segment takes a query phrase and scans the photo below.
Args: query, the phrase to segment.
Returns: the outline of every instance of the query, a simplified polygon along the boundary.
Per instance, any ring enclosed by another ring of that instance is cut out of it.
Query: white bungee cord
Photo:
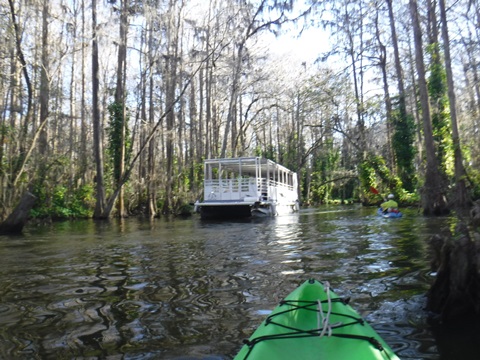
[[[324,313],[321,300],[317,299],[318,308],[317,317],[317,321],[318,329],[322,329],[318,337],[323,337],[327,331],[327,335],[329,338],[332,334],[332,329],[343,324],[340,322],[334,324],[330,324],[330,318],[332,307],[330,292],[330,285],[328,281],[324,281],[324,287],[327,297],[327,301],[328,307],[325,316]]]

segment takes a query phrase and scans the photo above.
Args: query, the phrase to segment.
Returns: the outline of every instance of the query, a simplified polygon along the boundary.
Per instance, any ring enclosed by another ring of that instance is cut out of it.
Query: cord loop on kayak
[[[343,324],[340,322],[333,324],[330,323],[330,317],[332,309],[332,301],[330,291],[330,285],[327,280],[324,284],[324,289],[326,293],[328,306],[327,308],[327,312],[325,315],[322,306],[322,302],[319,298],[317,301],[318,308],[317,315],[317,328],[322,329],[318,337],[323,337],[327,331],[327,335],[329,338],[332,334],[332,328],[338,327]]]

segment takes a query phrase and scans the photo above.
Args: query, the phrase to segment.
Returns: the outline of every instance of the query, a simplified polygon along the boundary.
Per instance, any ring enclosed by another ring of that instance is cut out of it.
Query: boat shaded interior
[[[224,219],[243,218],[252,217],[251,207],[248,203],[247,205],[237,205],[233,206],[229,205],[205,206],[201,206],[201,215],[202,219]]]

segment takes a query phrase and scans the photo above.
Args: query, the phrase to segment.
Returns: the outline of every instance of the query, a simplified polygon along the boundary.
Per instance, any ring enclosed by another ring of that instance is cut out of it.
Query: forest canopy
[[[371,187],[383,194],[394,193],[402,203],[420,202],[425,214],[442,214],[454,207],[465,207],[480,196],[480,152],[478,134],[480,124],[479,1],[415,0],[331,0],[317,1],[151,0],[9,0],[0,4],[0,63],[1,125],[0,142],[1,218],[6,219],[27,190],[38,199],[31,216],[64,218],[125,216],[132,213],[175,214],[202,196],[203,159],[259,155],[278,162],[299,173],[302,204],[356,201],[371,204],[380,200]],[[319,53],[306,55],[299,47],[282,48],[280,38],[301,36],[316,28],[321,35],[311,45]]]

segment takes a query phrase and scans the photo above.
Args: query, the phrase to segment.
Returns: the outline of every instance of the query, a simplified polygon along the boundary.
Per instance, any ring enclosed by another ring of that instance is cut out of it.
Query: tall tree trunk
[[[439,0],[440,12],[442,27],[442,35],[444,46],[445,63],[447,79],[449,104],[450,108],[450,113],[452,132],[452,137],[454,149],[455,178],[456,182],[456,205],[461,208],[466,208],[470,202],[469,200],[465,182],[466,174],[463,164],[463,157],[461,148],[457,122],[456,99],[452,68],[451,66],[450,45],[447,23],[447,18],[445,6],[445,0]]]
[[[151,218],[152,217],[156,216],[158,211],[156,201],[157,188],[156,163],[156,155],[155,138],[151,138],[148,143],[148,161],[147,165],[148,167],[147,172],[148,174],[147,178],[148,194],[148,212]],[[148,123],[153,127],[155,122],[154,115],[154,110],[155,106],[154,99],[154,92],[153,94],[154,87],[153,74],[150,75],[149,98],[150,102],[149,107]]]
[[[473,118],[472,123],[472,128],[480,128],[480,93],[478,73],[475,58],[472,53],[471,45],[463,42],[467,59],[464,60],[463,68],[466,88],[470,98],[468,110],[472,115]],[[480,147],[476,138],[471,146],[472,148],[472,168],[480,168]]]
[[[178,55],[179,27],[175,17],[175,11],[176,6],[174,0],[170,0],[170,9],[169,32],[167,42],[167,55],[165,56],[166,66],[165,68],[166,72],[166,92],[165,96],[166,114],[166,168],[165,197],[162,212],[166,214],[170,213],[173,209],[173,197],[172,193],[174,181],[175,146],[175,112],[174,107],[176,96],[176,92],[178,81],[177,67]],[[182,1],[176,15],[180,17],[183,9],[183,1]]]
[[[410,64],[408,73],[408,77],[412,85],[411,86],[413,90],[408,92],[410,94],[408,104],[411,104],[408,111],[412,114],[415,124],[415,129],[416,158],[415,156],[416,168],[418,169],[419,177],[424,178],[425,171],[423,142],[422,127],[423,127],[421,119],[419,103],[420,103],[418,92],[418,85],[416,81],[415,66],[415,60],[414,49],[412,49],[412,41],[408,41],[408,64]],[[405,94],[405,100],[407,100],[407,92]],[[412,38],[411,34],[409,32],[409,38]]]
[[[377,41],[379,45],[379,63],[382,75],[383,86],[384,92],[384,99],[386,110],[386,117],[387,139],[387,162],[390,168],[394,169],[396,165],[395,156],[394,158],[392,147],[392,127],[393,123],[392,114],[392,100],[390,96],[388,79],[387,66],[387,55],[386,46],[382,43],[381,34],[379,23],[379,12],[377,8],[375,16],[375,33]]]
[[[105,199],[104,176],[103,148],[99,102],[99,61],[97,31],[97,9],[96,0],[92,0],[92,106],[93,136],[95,156],[96,172],[96,204],[94,214],[94,218],[105,218],[104,209],[105,211]]]
[[[21,65],[23,76],[27,90],[27,111],[19,132],[19,149],[17,159],[13,165],[12,174],[12,179],[9,186],[12,191],[19,180],[24,170],[24,167],[28,157],[27,152],[27,137],[29,125],[31,125],[33,114],[33,87],[31,83],[30,76],[28,72],[28,68],[22,48],[22,33],[19,25],[17,21],[17,16],[14,4],[14,0],[9,0],[11,18],[14,29],[15,37],[16,57]]]
[[[242,69],[243,57],[243,52],[245,44],[246,39],[237,45],[237,49],[234,53],[234,67],[232,71],[233,77],[230,89],[229,99],[229,103],[226,122],[220,157],[225,159],[227,152],[228,141],[230,138],[233,144],[233,140],[231,137],[231,128],[234,121],[235,114],[236,110],[236,105],[239,95],[240,77]]]
[[[429,215],[440,215],[448,212],[445,195],[445,189],[438,166],[435,150],[431,120],[429,99],[425,73],[425,67],[424,63],[422,35],[419,18],[417,0],[410,0],[410,8],[413,26],[416,61],[416,67],[417,71],[424,133],[427,162],[425,184],[422,193],[422,205],[424,214]]]
[[[198,163],[197,156],[198,145],[197,144],[203,140],[198,134],[198,114],[196,98],[197,90],[196,82],[196,78],[192,78],[192,80],[190,88],[189,105],[190,130],[189,135],[189,150],[188,155],[186,154],[185,164],[189,167],[189,176],[190,182],[188,190],[193,193],[194,196],[197,196],[198,189],[197,184],[196,172],[195,170]]]
[[[85,49],[87,45],[82,41],[81,54],[81,100],[80,115],[81,119],[80,121],[81,125],[80,136],[81,141],[80,146],[80,166],[79,173],[83,181],[84,182],[88,181],[87,172],[88,165],[87,146],[87,137],[86,106],[86,56]],[[82,39],[86,39],[87,29],[86,31],[85,6],[85,0],[81,0],[81,6],[82,31],[81,33]]]
[[[125,127],[127,126],[126,121],[125,83],[126,79],[127,42],[128,24],[128,0],[121,0],[119,32],[119,39],[117,65],[117,79],[115,95],[115,101],[117,105],[122,106],[122,117],[120,147],[120,156],[117,164],[113,165],[118,167],[118,178],[115,180],[116,186],[120,186],[117,206],[118,210],[118,215],[121,217],[126,217],[124,202],[124,190],[120,183],[124,173],[125,161],[125,154],[126,132]]]
[[[70,93],[69,98],[70,105],[69,124],[69,143],[68,154],[70,165],[69,184],[71,189],[74,185],[75,179],[75,150],[77,142],[77,134],[75,126],[76,118],[76,82],[76,73],[77,67],[76,56],[76,52],[72,52],[71,61]],[[73,0],[73,24],[71,33],[72,43],[77,37],[77,1]]]
[[[214,157],[218,154],[214,149],[215,140],[214,135],[214,125],[213,112],[214,114],[213,105],[213,68],[210,64],[210,60],[208,58],[206,63],[205,80],[205,105],[206,109],[205,122],[205,130],[206,138],[205,151],[205,155],[206,159]]]
[[[202,160],[202,156],[207,156],[205,149],[208,142],[208,133],[205,131],[204,120],[205,119],[204,114],[205,94],[206,90],[204,78],[207,73],[206,68],[202,67],[199,72],[198,89],[198,97],[199,109],[197,118],[198,122],[197,132],[196,151],[196,160],[199,164]]]
[[[142,116],[148,126],[149,132],[155,125],[155,107],[154,86],[155,88],[153,69],[151,65],[154,63],[155,58],[151,55],[149,50],[152,49],[153,41],[153,37],[152,24],[149,24],[147,30],[146,35],[147,53],[146,58],[148,62],[148,78],[145,78],[145,93],[142,110],[145,112]],[[156,145],[155,137],[153,137],[148,141],[147,160],[146,178],[147,194],[147,210],[150,217],[152,218],[157,215],[157,189],[156,162]],[[147,100],[148,98],[148,116],[145,110]],[[146,95],[148,88],[148,96]]]
[[[22,110],[21,101],[21,66],[19,66],[16,49],[12,47],[10,55],[11,66],[10,67],[10,96],[9,103],[11,111],[10,113],[9,122],[5,121],[5,128],[10,127],[13,129],[20,128],[21,125],[20,114]],[[7,211],[14,198],[14,192],[11,187],[12,175],[12,171],[15,167],[16,163],[14,159],[18,156],[18,153],[21,146],[18,138],[14,141],[10,140],[10,145],[6,154],[2,154],[6,146],[1,146],[2,157],[0,159],[0,164],[1,174],[5,174],[2,178],[2,203],[6,205],[2,209],[1,219],[6,215],[2,212]],[[8,135],[6,131],[1,131],[1,144],[6,144]]]
[[[40,90],[39,94],[40,100],[40,124],[44,123],[47,119],[49,111],[48,107],[49,103],[49,91],[50,93],[49,76],[48,72],[49,70],[49,33],[48,29],[49,13],[49,0],[43,0],[42,19],[42,41],[40,85]],[[41,173],[43,172],[42,168],[46,168],[45,160],[48,155],[47,153],[48,149],[48,127],[43,125],[39,138],[38,148],[40,156],[42,156],[40,168]],[[45,176],[41,174],[40,177]]]
[[[398,93],[398,115],[395,120],[394,127],[394,138],[399,139],[395,144],[394,149],[397,160],[398,172],[403,183],[404,188],[409,191],[414,191],[414,153],[413,148],[414,144],[414,134],[413,125],[410,126],[409,118],[406,106],[406,98],[403,75],[403,71],[401,63],[398,41],[393,10],[393,0],[387,0],[390,27],[392,39],[392,44],[394,52],[394,59]],[[401,149],[398,148],[401,142]]]
[[[394,52],[395,69],[397,81],[397,86],[399,94],[399,107],[402,117],[407,115],[405,94],[405,90],[403,78],[403,73],[400,56],[397,33],[396,34],[395,20],[393,12],[393,0],[387,0],[388,9],[389,13],[389,19],[390,27],[392,38],[392,44]]]
[[[472,79],[472,84],[471,91],[475,93],[474,99],[473,106],[471,110],[473,114],[473,126],[480,129],[480,71],[478,62],[474,52],[476,47],[471,44],[464,44],[468,58],[468,62]],[[480,167],[480,154],[476,151],[476,155],[473,159],[472,168]],[[479,149],[478,141],[475,141],[475,145]]]
[[[444,66],[441,60],[439,37],[439,27],[436,16],[436,10],[437,0],[427,0],[428,14],[428,38],[429,40],[428,53],[430,57],[428,86],[431,108],[431,114],[434,140],[440,173],[447,179],[448,167],[448,158],[453,155],[450,150],[452,142],[451,135],[451,131],[448,120],[447,99]]]

